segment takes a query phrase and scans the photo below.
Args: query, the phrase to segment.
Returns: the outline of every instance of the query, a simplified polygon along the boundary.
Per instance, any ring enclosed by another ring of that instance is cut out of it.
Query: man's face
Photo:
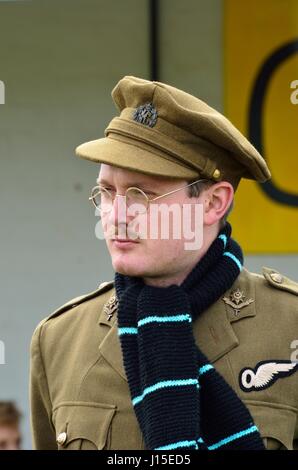
[[[169,236],[165,239],[161,234],[161,226],[165,221],[165,213],[159,212],[157,217],[150,216],[150,204],[147,212],[137,217],[131,215],[131,213],[119,210],[119,204],[125,199],[116,197],[111,212],[102,215],[102,220],[107,246],[111,256],[114,270],[122,274],[150,279],[174,277],[194,266],[197,261],[200,250],[193,251],[185,248],[185,242],[189,241],[189,237],[185,239],[183,228],[180,227],[181,236],[177,235],[172,235],[177,228],[177,223],[173,226],[173,218],[169,220]],[[188,205],[191,211],[196,203],[200,203],[200,198],[190,198],[186,189],[187,181],[146,175],[108,165],[102,164],[99,174],[98,181],[101,185],[110,190],[114,197],[116,193],[121,195],[125,195],[125,190],[130,187],[137,187],[141,189],[148,195],[150,199],[179,188],[184,188],[155,202],[155,208],[165,205],[177,208]],[[136,237],[137,230],[141,227],[147,227],[147,236]],[[119,240],[119,232],[125,230],[126,240]],[[135,230],[131,229],[135,220],[139,220]],[[115,236],[108,234],[110,228],[114,229]],[[150,234],[155,233],[154,238],[150,238]]]
[[[0,426],[0,450],[20,450],[21,437],[20,434],[17,424],[3,424],[1,425]]]

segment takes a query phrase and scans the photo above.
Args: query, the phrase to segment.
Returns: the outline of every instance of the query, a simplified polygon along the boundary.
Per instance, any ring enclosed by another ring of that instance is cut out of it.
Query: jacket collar
[[[253,281],[253,275],[244,267],[231,288],[197,318],[193,324],[193,331],[196,343],[212,363],[214,363],[239,345],[239,340],[233,328],[233,323],[237,321],[242,321],[244,318],[256,316],[255,301],[255,284]],[[127,381],[127,379],[124,367],[120,340],[118,335],[117,314],[117,310],[115,310],[109,321],[105,306],[101,310],[98,320],[99,324],[108,326],[109,330],[99,346],[100,353],[106,360],[119,374],[123,379]],[[237,310],[228,303],[222,298],[230,299],[232,293],[238,289],[245,295],[245,299],[252,301]],[[115,294],[115,289],[112,289],[109,301]]]

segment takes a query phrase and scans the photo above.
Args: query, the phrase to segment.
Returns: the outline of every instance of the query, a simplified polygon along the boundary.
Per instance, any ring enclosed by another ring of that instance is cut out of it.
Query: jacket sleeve
[[[30,351],[30,377],[29,386],[30,408],[31,413],[30,418],[31,429],[33,441],[33,448],[36,450],[57,450],[55,431],[51,421],[51,411],[52,407],[49,392],[46,375],[41,353],[40,340],[43,321],[36,327],[31,340]]]

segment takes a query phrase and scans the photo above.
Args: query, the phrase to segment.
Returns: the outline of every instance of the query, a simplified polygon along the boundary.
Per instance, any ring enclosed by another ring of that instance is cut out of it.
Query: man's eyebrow
[[[149,193],[155,194],[159,194],[155,191],[154,191],[150,188],[148,183],[136,182],[132,182],[134,183],[128,183],[126,186],[126,188],[131,187],[137,187]],[[109,186],[114,186],[104,179],[101,179],[99,176],[96,181],[98,185],[99,184]],[[144,189],[145,188],[147,189]]]
[[[104,179],[101,179],[99,176],[96,180],[96,182],[97,184],[109,187],[112,187],[113,185],[111,183]]]
[[[104,184],[108,185],[109,183],[103,179],[102,180],[99,176],[96,180],[96,183],[100,184]]]

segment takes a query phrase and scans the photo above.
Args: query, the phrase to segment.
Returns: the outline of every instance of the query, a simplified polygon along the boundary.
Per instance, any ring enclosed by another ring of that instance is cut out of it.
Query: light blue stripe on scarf
[[[142,394],[132,399],[132,401],[133,405],[137,404],[142,401],[144,397],[148,394],[160,389],[167,387],[173,387],[191,385],[198,385],[198,380],[196,379],[179,379],[177,380],[169,380],[158,382],[155,384],[151,386],[145,388]]]

